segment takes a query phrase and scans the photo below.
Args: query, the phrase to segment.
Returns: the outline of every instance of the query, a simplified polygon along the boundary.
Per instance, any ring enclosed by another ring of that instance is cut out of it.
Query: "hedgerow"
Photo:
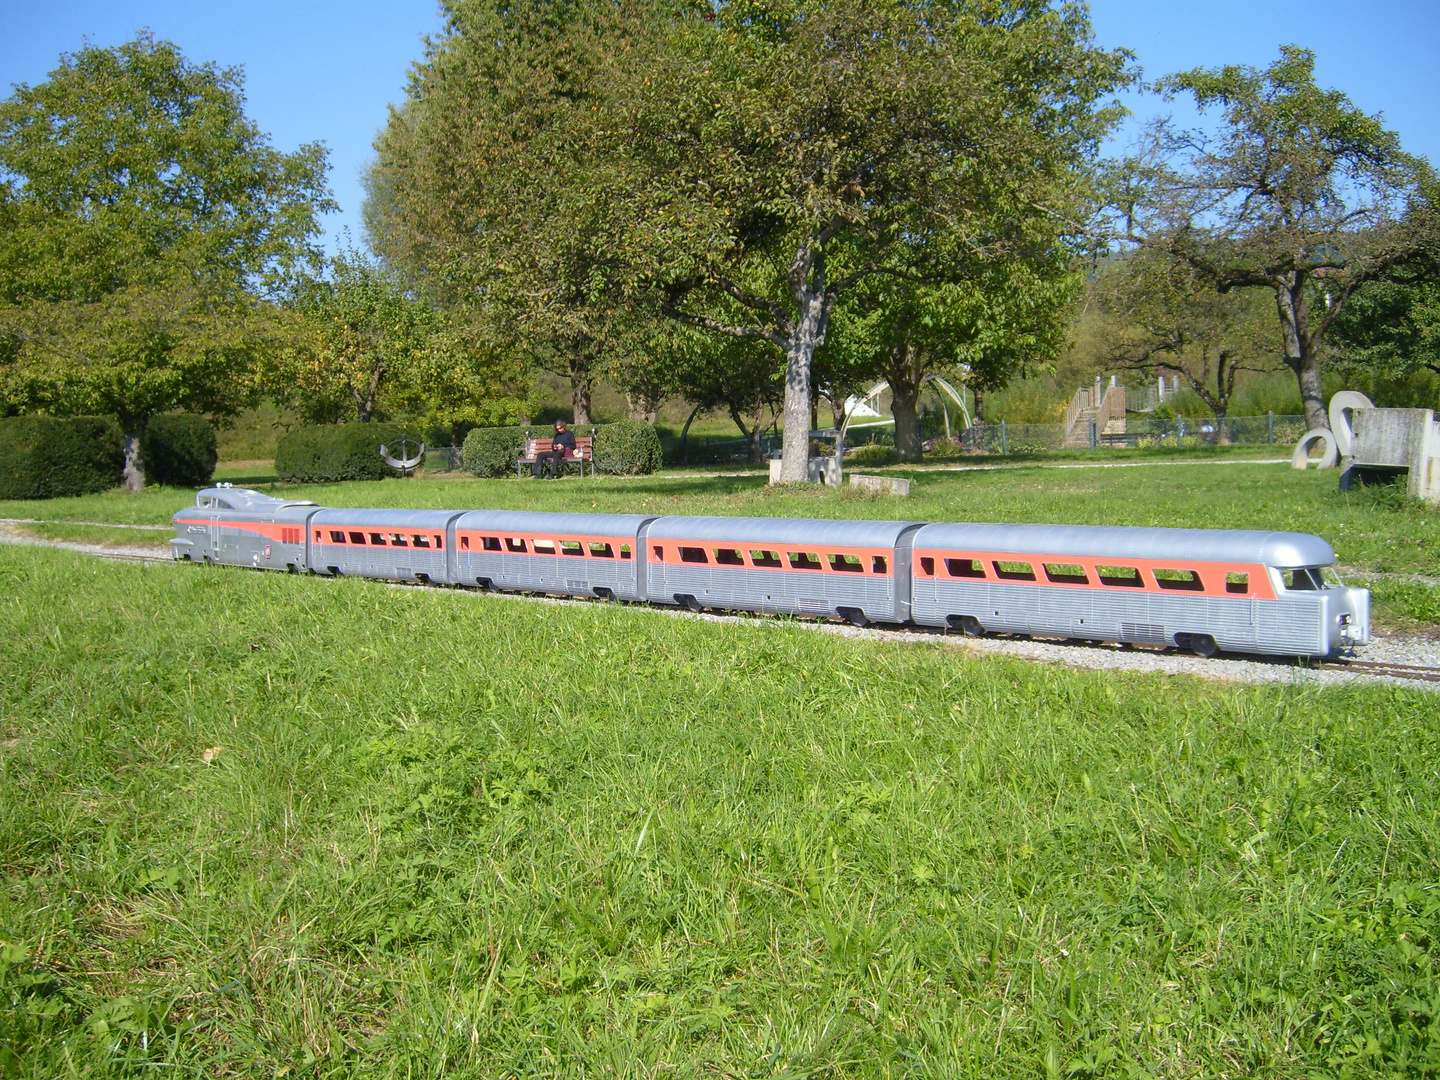
[[[382,479],[399,473],[384,463],[379,447],[397,442],[403,437],[416,438],[400,425],[370,422],[300,427],[289,432],[281,439],[276,456],[276,472],[281,481],[295,483],[311,483]]]
[[[124,439],[118,422],[113,417],[72,417],[26,416],[0,420],[0,498],[37,499],[92,494],[118,485],[124,463]]]
[[[141,459],[148,482],[180,486],[203,486],[211,481],[218,459],[216,431],[205,417],[189,414],[156,416],[149,421],[141,438]]]

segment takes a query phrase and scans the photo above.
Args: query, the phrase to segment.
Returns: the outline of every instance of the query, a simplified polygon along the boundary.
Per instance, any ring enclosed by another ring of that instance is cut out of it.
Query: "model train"
[[[662,516],[496,511],[341,509],[270,497],[249,489],[218,487],[199,491],[194,505],[174,514],[176,559],[505,590],[593,597],[675,606],[844,618],[855,624],[909,624],[956,629],[970,634],[1007,633],[1181,647],[1206,657],[1221,651],[1321,657],[1368,641],[1369,593],[1329,579],[1336,555],[1326,540],[1304,533],[1188,529]]]

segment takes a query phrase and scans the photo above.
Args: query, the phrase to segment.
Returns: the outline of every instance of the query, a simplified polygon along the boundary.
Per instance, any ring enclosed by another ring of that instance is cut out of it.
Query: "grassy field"
[[[664,476],[637,478],[568,479],[560,483],[442,478],[308,486],[279,485],[252,465],[233,466],[221,478],[326,505],[563,510],[618,512],[1063,523],[1293,530],[1321,534],[1334,545],[1342,562],[1374,588],[1377,621],[1400,629],[1440,623],[1440,585],[1384,579],[1386,574],[1440,577],[1440,515],[1387,487],[1337,492],[1334,472],[1297,472],[1286,466],[1223,458],[1184,465],[1154,463],[1122,468],[1017,468],[964,472],[888,470],[914,480],[909,499],[876,498],[845,490],[770,488],[760,476]],[[117,491],[90,497],[39,502],[0,502],[0,517],[45,519],[23,529],[49,538],[113,544],[165,546],[164,532],[106,528],[106,523],[161,526],[194,496],[189,490],[153,488],[136,497]]]
[[[1160,1077],[1431,1076],[1440,1065],[1440,741],[1433,694],[1390,688],[1251,687],[1184,679],[1065,670],[968,655],[952,644],[848,642],[766,619],[726,626],[606,605],[560,608],[499,597],[189,566],[108,564],[63,552],[0,548],[0,1073],[9,1076],[851,1076]],[[758,492],[714,490],[717,505],[768,506]]]

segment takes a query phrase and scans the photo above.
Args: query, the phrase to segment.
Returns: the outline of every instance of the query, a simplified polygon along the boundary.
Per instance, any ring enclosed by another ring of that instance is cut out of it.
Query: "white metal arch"
[[[880,415],[877,407],[881,394],[890,387],[888,381],[881,380],[860,398],[852,398],[847,401],[846,415],[836,440],[836,462],[843,467],[845,437],[854,417],[854,404],[865,404],[876,416]],[[965,430],[972,426],[972,419],[969,407],[962,392],[957,390],[945,379],[937,375],[927,375],[920,380],[922,388],[928,383],[932,383],[944,392],[940,399],[945,418],[947,437],[951,434],[949,409],[945,402],[946,395],[957,406]],[[888,422],[893,424],[893,414]]]

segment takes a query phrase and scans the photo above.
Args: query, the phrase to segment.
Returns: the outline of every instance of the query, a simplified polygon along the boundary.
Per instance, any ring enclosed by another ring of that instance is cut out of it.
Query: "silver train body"
[[[623,600],[684,607],[843,618],[857,624],[908,624],[982,633],[1028,634],[1189,648],[1204,656],[1223,651],[1322,657],[1369,641],[1369,593],[1327,579],[1336,554],[1324,539],[1300,533],[1144,528],[582,514],[499,511],[431,511],[323,508],[312,502],[279,500],[244,488],[208,488],[175,516],[174,558],[263,568]]]

